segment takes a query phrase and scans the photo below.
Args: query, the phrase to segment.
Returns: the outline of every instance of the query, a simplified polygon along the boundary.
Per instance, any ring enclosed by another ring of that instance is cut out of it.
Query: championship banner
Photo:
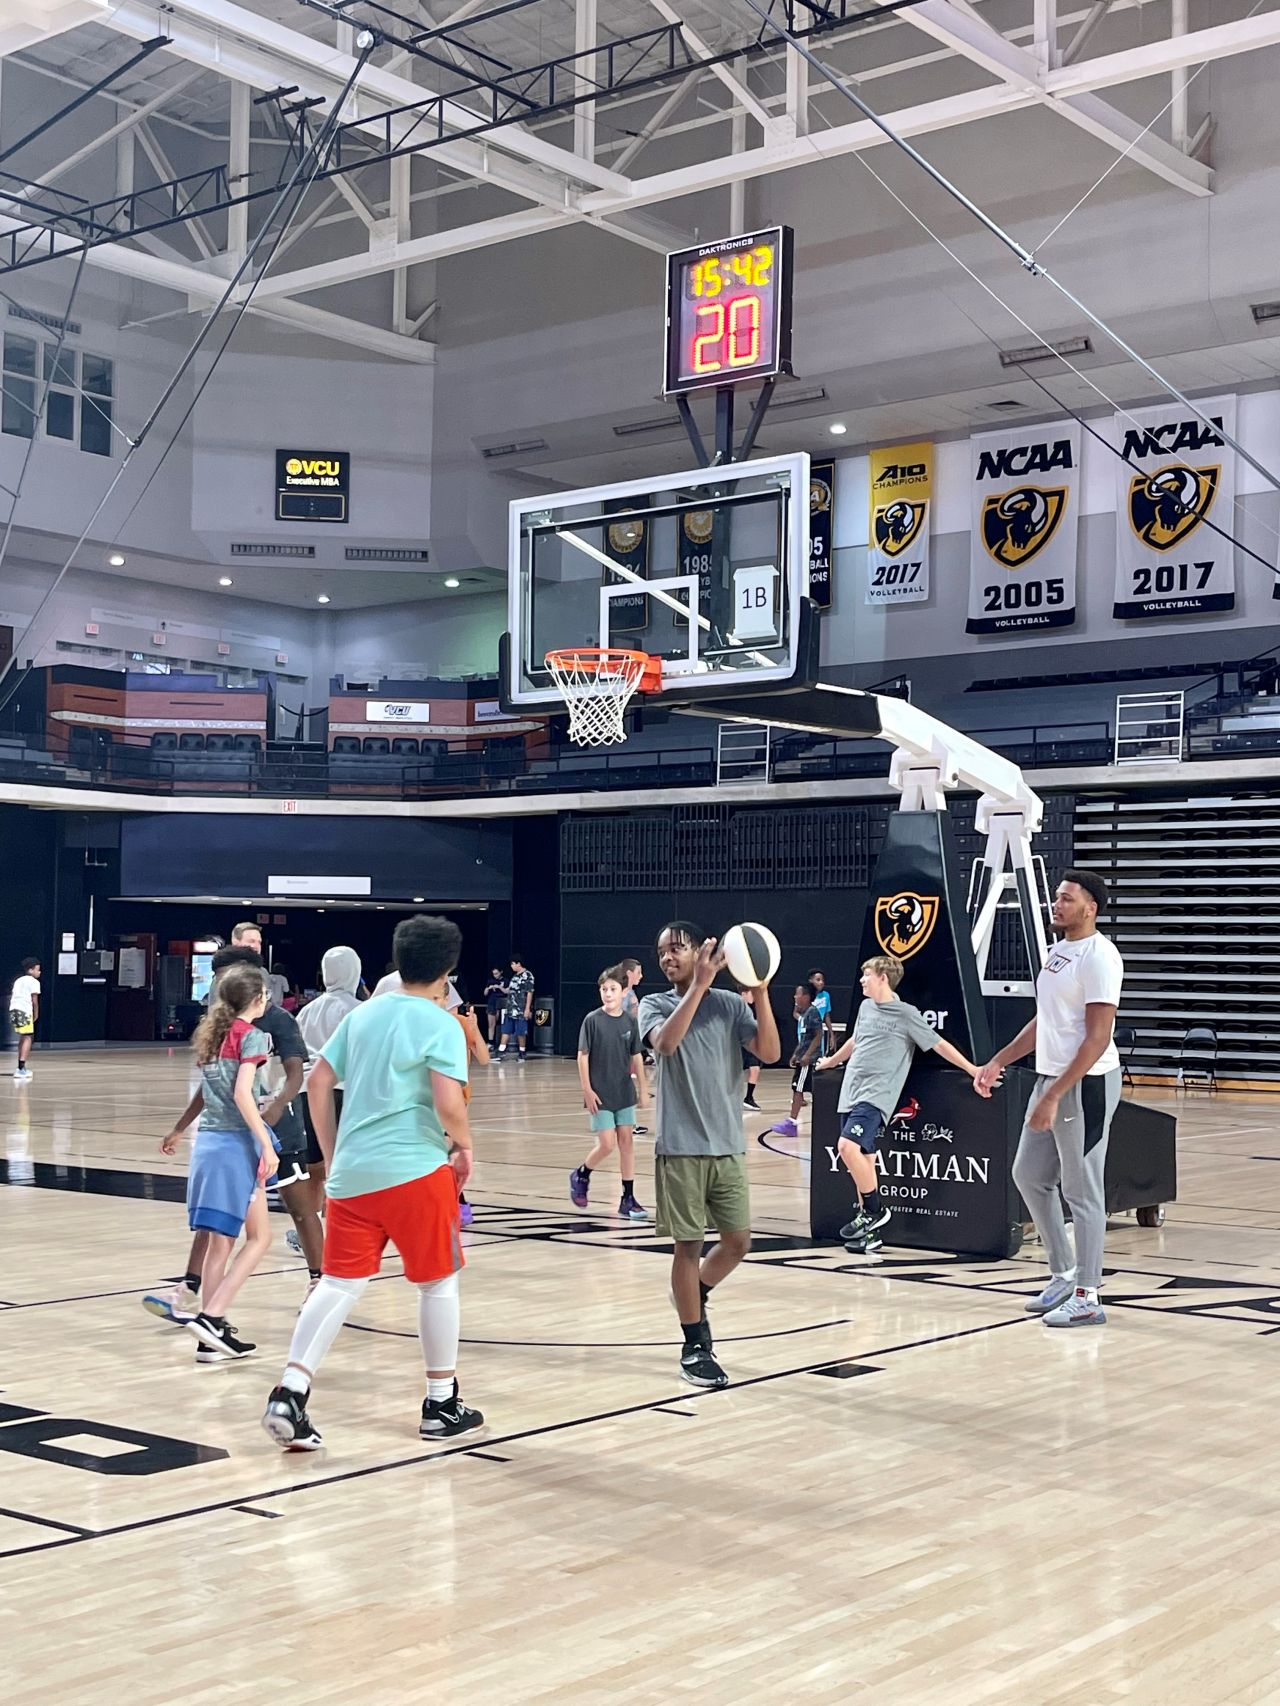
[[[832,551],[834,503],[835,462],[830,460],[811,463],[810,500],[810,559],[808,595],[822,609],[830,608],[832,601]]]
[[[604,551],[613,561],[643,578],[648,577],[649,533],[647,522],[631,513],[624,519],[608,523],[605,528]],[[648,596],[638,591],[633,597],[616,599],[612,603],[610,625],[611,644],[614,634],[643,632],[649,625]],[[627,579],[607,569],[603,571],[606,585],[620,584]],[[635,506],[632,500],[623,500],[616,506],[633,512]]]
[[[965,631],[972,634],[1066,627],[1075,622],[1080,426],[1074,421],[971,437],[973,492],[969,613]]]
[[[682,511],[677,518],[678,574],[682,577],[697,577],[699,584],[699,608],[705,611],[710,607],[715,579],[717,511],[707,508],[695,508]],[[685,617],[674,617],[677,628],[684,625]]]
[[[1235,436],[1236,397],[1223,396],[1199,402],[1212,427],[1178,403],[1131,411],[1131,417],[1115,417],[1113,441],[1125,458],[1117,462],[1115,618],[1127,619],[1232,610],[1235,605],[1235,546],[1230,537],[1236,491],[1235,455],[1223,435]]]
[[[870,605],[897,604],[923,601],[928,598],[930,582],[930,513],[933,473],[933,443],[919,442],[869,452],[869,522],[865,602]]]

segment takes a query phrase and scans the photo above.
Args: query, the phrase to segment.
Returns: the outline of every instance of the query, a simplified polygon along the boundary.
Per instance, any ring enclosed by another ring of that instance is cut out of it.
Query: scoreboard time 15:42
[[[774,228],[670,254],[667,263],[665,392],[669,395],[767,377],[790,369],[792,306],[792,231],[786,227]]]

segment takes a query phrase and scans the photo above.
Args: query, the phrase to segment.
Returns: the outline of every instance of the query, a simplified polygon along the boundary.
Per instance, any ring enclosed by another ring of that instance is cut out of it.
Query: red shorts
[[[415,1284],[433,1283],[458,1271],[464,1264],[460,1238],[458,1193],[454,1169],[447,1164],[424,1176],[395,1187],[354,1197],[329,1199],[325,1217],[323,1273],[336,1278],[361,1279],[378,1274],[385,1245],[390,1241],[402,1258],[406,1279]]]

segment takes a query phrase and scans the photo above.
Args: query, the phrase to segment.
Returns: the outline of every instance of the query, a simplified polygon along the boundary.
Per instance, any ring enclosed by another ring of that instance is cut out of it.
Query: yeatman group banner
[[[1115,618],[1124,619],[1233,610],[1235,603],[1235,548],[1231,537],[1236,490],[1235,454],[1225,440],[1235,436],[1236,397],[1224,396],[1199,401],[1198,406],[1211,425],[1175,402],[1115,416],[1113,442],[1122,450],[1124,461],[1117,460]]]
[[[969,609],[966,631],[972,634],[1067,627],[1075,622],[1080,426],[1074,421],[974,436],[971,440],[972,470],[972,519]]]
[[[932,442],[918,442],[870,451],[869,460],[869,501],[866,603],[872,605],[915,603],[927,600],[930,588],[930,543],[934,448]]]

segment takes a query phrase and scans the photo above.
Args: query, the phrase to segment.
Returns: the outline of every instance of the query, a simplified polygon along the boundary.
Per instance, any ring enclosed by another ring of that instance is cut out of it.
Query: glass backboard
[[[504,648],[504,698],[511,707],[555,707],[562,702],[545,660],[547,652],[574,647],[613,647],[644,651],[662,660],[663,694],[677,699],[714,698],[796,680],[802,661],[800,634],[809,559],[810,471],[808,455],[796,454],[518,500],[509,507],[509,632]]]

